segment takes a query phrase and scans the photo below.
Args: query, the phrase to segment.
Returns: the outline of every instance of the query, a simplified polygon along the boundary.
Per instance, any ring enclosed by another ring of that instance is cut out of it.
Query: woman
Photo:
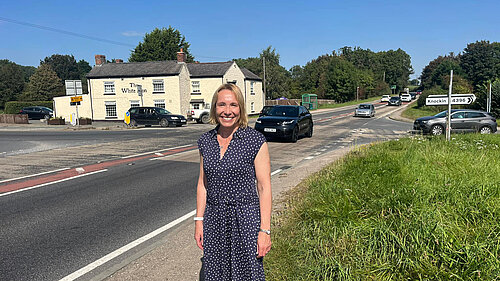
[[[270,164],[268,148],[265,137],[254,129],[249,127],[243,95],[238,87],[232,84],[224,84],[218,88],[212,99],[210,117],[212,124],[218,124],[215,128],[203,134],[198,141],[200,156],[200,173],[197,188],[197,208],[195,220],[195,239],[199,248],[203,250],[204,256],[203,272],[206,281],[239,280],[265,280],[263,266],[263,258],[271,248],[270,227],[272,197],[271,193]]]

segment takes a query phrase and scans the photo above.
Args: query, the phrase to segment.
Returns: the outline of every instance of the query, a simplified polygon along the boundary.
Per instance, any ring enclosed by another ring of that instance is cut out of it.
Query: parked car
[[[394,96],[390,98],[388,102],[388,106],[400,106],[402,104],[401,99],[399,96]]]
[[[401,101],[404,102],[411,102],[412,99],[410,94],[402,94],[401,97]]]
[[[390,95],[383,95],[381,99],[381,102],[388,102],[390,98]]]
[[[497,126],[496,119],[489,113],[483,111],[467,109],[454,109],[451,114],[451,126],[452,132],[479,132],[482,134],[489,134],[497,131]],[[413,129],[420,131],[425,134],[440,135],[445,132],[447,115],[447,111],[443,111],[433,116],[429,116],[417,118],[414,122]]]
[[[149,126],[152,125],[159,125],[163,127],[175,126],[179,126],[186,125],[186,118],[183,116],[170,113],[169,111],[163,108],[155,107],[133,107],[128,110],[130,114],[130,126],[145,125]]]
[[[259,118],[261,116],[265,116],[273,107],[272,105],[270,106],[267,105],[263,107],[259,114]]]
[[[313,131],[313,123],[312,116],[306,107],[294,105],[276,105],[269,110],[266,115],[258,118],[255,124],[255,129],[263,134],[267,137],[275,137],[286,138],[293,142],[297,141],[299,136],[304,134],[307,137],[312,137]]]
[[[374,117],[375,115],[375,109],[373,104],[361,104],[355,109],[354,116],[356,117],[360,116],[361,117]]]
[[[19,114],[27,114],[29,119],[43,119],[47,120],[54,116],[53,110],[47,107],[41,106],[31,106],[29,107],[24,107],[24,108],[20,110]]]

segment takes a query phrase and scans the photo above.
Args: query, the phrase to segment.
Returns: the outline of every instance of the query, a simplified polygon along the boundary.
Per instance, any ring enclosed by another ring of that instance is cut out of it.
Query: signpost
[[[473,94],[462,94],[458,95],[452,95],[451,98],[451,104],[454,105],[467,105],[472,103],[476,100],[476,96]],[[448,103],[448,95],[429,95],[426,99],[426,105],[447,105]]]
[[[71,99],[70,106],[72,105],[76,105],[76,125],[79,125],[78,106],[82,100],[82,85],[81,80],[65,80],[66,95],[71,96],[72,96]]]
[[[145,106],[143,104],[143,96],[142,85],[136,85],[137,89],[138,96],[142,97],[141,98],[141,106]]]

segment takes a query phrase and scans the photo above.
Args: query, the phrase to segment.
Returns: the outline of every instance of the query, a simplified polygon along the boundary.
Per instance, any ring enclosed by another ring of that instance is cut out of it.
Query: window
[[[255,102],[251,102],[251,113],[255,112],[254,103]]]
[[[485,116],[484,114],[477,112],[466,112],[466,118],[484,118]]]
[[[254,89],[254,85],[255,83],[256,82],[252,81],[250,83],[250,93],[251,95],[255,95]]]
[[[104,94],[107,95],[115,95],[115,87],[114,82],[104,82]]]
[[[106,114],[106,118],[115,118],[117,117],[116,102],[114,101],[105,101]]]
[[[154,106],[157,107],[166,109],[165,108],[165,100],[154,100]]]
[[[192,93],[195,94],[201,94],[200,85],[200,81],[192,81]]]
[[[465,118],[465,112],[458,112],[456,113],[455,113],[451,115],[451,119],[460,119]]]
[[[140,103],[139,100],[131,100],[130,102],[130,106],[131,108],[136,107],[140,107]]]
[[[162,80],[153,80],[153,93],[164,93],[164,81]]]
[[[199,103],[195,103],[194,105],[193,103],[193,109],[200,109],[200,104]]]

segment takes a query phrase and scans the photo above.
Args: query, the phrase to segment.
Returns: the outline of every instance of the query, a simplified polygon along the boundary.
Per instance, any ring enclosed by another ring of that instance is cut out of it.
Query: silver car
[[[467,109],[454,109],[451,114],[451,126],[452,132],[478,132],[482,134],[489,134],[497,131],[497,126],[496,119],[489,113],[483,111]],[[425,134],[440,135],[445,132],[447,115],[447,111],[443,111],[433,116],[429,116],[417,118],[414,122],[413,129],[421,132]]]
[[[374,104],[361,104],[355,109],[354,116],[357,117],[374,117],[375,115],[375,109],[373,105]]]

